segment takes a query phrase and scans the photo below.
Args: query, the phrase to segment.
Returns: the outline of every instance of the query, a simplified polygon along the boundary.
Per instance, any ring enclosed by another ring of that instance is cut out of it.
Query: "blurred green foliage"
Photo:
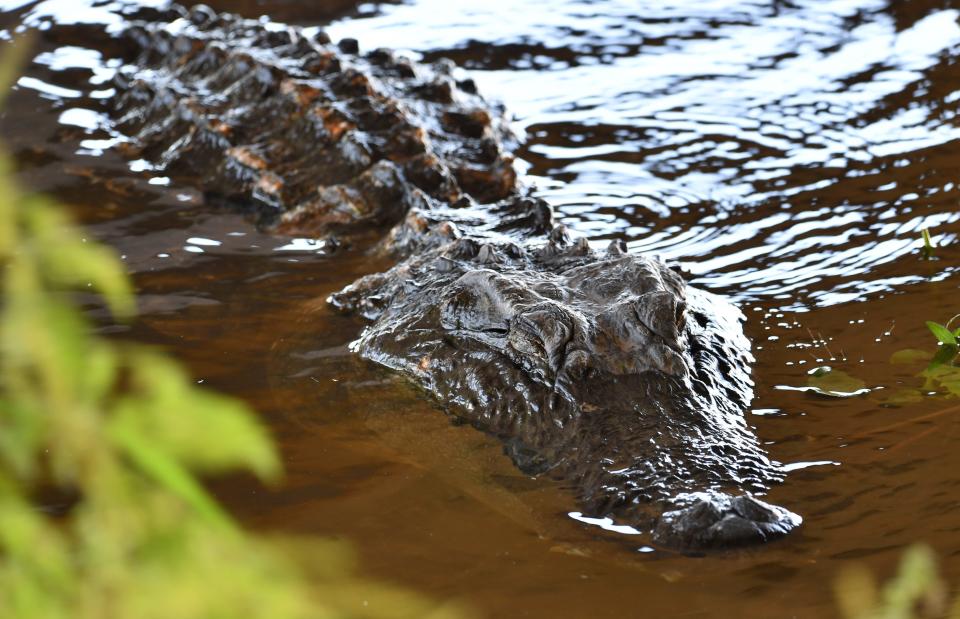
[[[851,567],[841,573],[835,584],[838,603],[843,619],[960,619],[960,598],[950,603],[945,585],[939,575],[935,556],[931,549],[923,545],[916,545],[907,549],[902,558],[897,574],[880,586],[871,572],[862,566]]]
[[[371,617],[461,617],[457,609],[355,576],[347,547],[329,541],[297,539],[295,544],[257,537],[240,529],[205,490],[198,477],[246,469],[265,481],[277,480],[282,471],[273,444],[253,413],[241,402],[200,389],[178,364],[158,352],[138,346],[108,341],[96,335],[77,302],[98,294],[118,320],[132,320],[136,301],[124,268],[110,249],[86,239],[60,206],[42,197],[23,193],[12,180],[9,159],[0,156],[0,462],[0,608],[5,619],[193,619]],[[0,66],[0,77],[11,83],[16,61],[9,56]]]

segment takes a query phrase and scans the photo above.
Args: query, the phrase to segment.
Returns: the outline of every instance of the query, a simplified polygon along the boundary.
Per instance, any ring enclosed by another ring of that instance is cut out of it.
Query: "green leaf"
[[[958,376],[948,380],[942,380],[941,383],[950,393],[951,395],[955,396],[960,397],[960,376]]]
[[[916,404],[920,402],[924,399],[924,395],[920,389],[912,388],[900,388],[884,399],[884,404],[891,406],[902,406],[912,404]]]
[[[89,401],[90,405],[97,406],[108,399],[116,385],[118,377],[118,356],[115,348],[98,341],[91,343],[86,355],[85,372],[81,386],[81,392],[80,396]]]
[[[935,365],[931,364],[922,374],[927,380],[927,384],[924,388],[933,389],[941,388],[946,389],[951,395],[960,396],[960,368],[949,364],[943,364]],[[948,347],[953,349],[953,354],[956,354],[956,347]]]
[[[26,36],[20,35],[11,43],[4,43],[4,51],[0,58],[0,106],[2,106],[13,85],[17,82],[27,62],[27,58],[33,48],[33,36]]]
[[[15,246],[17,242],[16,217],[17,204],[19,197],[19,192],[8,183],[3,183],[2,179],[6,178],[11,167],[8,157],[0,155],[0,260],[4,260],[15,251]]]
[[[897,351],[892,354],[889,360],[890,364],[914,364],[929,361],[934,354],[926,350],[912,349],[907,348]]]
[[[929,260],[934,258],[934,252],[935,246],[934,246],[928,229],[924,228],[922,231],[923,246],[921,250],[921,257],[924,259]]]
[[[960,349],[957,345],[949,344],[941,345],[927,367],[927,372],[941,366],[947,366],[951,364],[956,357]]]
[[[946,344],[957,345],[957,337],[951,331],[941,324],[931,321],[925,321],[928,328],[941,343]]]
[[[230,530],[233,526],[230,520],[217,504],[188,471],[128,424],[114,422],[110,427],[110,436],[125,453],[141,470],[145,474],[192,506],[195,510],[213,524]]]
[[[9,473],[19,479],[32,479],[39,467],[35,459],[35,454],[40,445],[46,421],[41,404],[33,399],[24,397],[9,399],[0,396],[0,464],[9,469]]]
[[[130,422],[136,424],[142,434],[163,445],[165,450],[179,461],[196,471],[215,474],[242,467],[247,468],[264,480],[277,480],[281,472],[279,460],[269,436],[252,411],[240,401],[213,393],[196,386],[185,372],[175,363],[157,354],[141,350],[131,359],[132,385],[135,391],[119,405],[117,413],[131,417]]]
[[[94,291],[102,294],[115,316],[122,318],[133,317],[136,308],[131,284],[123,264],[110,248],[86,240],[64,213],[52,207],[44,198],[34,196],[24,208],[28,224],[34,236],[43,275],[55,284]]]
[[[825,366],[812,371],[808,379],[808,386],[815,392],[825,396],[842,398],[860,395],[868,391],[864,382],[851,376],[845,372]]]

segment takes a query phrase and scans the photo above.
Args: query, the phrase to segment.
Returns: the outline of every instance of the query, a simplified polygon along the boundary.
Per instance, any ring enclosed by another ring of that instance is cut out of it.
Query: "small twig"
[[[924,421],[945,415],[951,413],[960,412],[960,406],[954,406],[952,407],[931,413],[893,423],[886,426],[871,429],[851,436],[850,439],[855,440],[879,433],[884,432],[906,426],[916,422]]]
[[[811,337],[812,343],[816,348],[822,347],[826,352],[828,356],[828,359],[832,361],[837,359],[832,352],[829,347],[826,340],[820,331],[815,334],[812,332],[810,328],[807,328],[808,333]]]
[[[819,337],[822,344],[824,348],[829,356],[830,360],[834,360],[836,359],[834,355],[831,350],[830,350],[826,340],[823,336],[821,332],[818,332]]]
[[[887,449],[886,452],[889,453],[893,452],[930,434],[939,429],[935,426],[927,429],[900,442],[896,443]]]

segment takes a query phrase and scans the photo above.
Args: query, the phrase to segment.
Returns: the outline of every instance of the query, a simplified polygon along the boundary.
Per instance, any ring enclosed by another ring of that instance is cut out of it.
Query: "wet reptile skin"
[[[450,63],[418,64],[381,49],[362,54],[352,39],[333,45],[322,32],[310,37],[295,29],[195,8],[189,11],[177,8],[132,22],[121,36],[130,43],[130,63],[116,78],[115,119],[130,140],[122,146],[126,154],[203,188],[209,196],[255,213],[260,224],[283,233],[331,237],[381,229],[379,249],[397,257],[390,271],[365,276],[329,299],[337,310],[360,314],[371,322],[353,346],[360,355],[403,374],[431,394],[451,414],[504,441],[505,451],[524,473],[555,477],[571,488],[583,512],[649,531],[655,544],[686,550],[734,546],[773,539],[800,525],[799,516],[751,497],[783,479],[781,466],[769,460],[743,417],[752,395],[750,346],[741,331],[742,314],[723,299],[687,286],[680,276],[656,258],[631,254],[619,242],[599,250],[554,222],[550,206],[518,188],[510,151],[514,144],[503,110],[480,98],[472,81]]]

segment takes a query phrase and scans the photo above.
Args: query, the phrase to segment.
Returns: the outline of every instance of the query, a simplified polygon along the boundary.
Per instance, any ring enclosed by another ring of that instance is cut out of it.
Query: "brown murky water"
[[[845,562],[860,561],[888,574],[905,545],[924,540],[939,550],[947,577],[960,582],[960,410],[955,399],[920,391],[919,367],[889,363],[894,351],[933,346],[923,320],[945,321],[960,310],[957,269],[960,264],[960,5],[939,1],[812,0],[649,2],[569,0],[456,3],[442,0],[366,6],[328,27],[333,37],[353,36],[369,47],[390,46],[430,59],[446,55],[473,70],[483,92],[508,104],[527,140],[519,153],[527,175],[573,227],[594,239],[626,238],[632,250],[658,252],[687,269],[694,284],[733,298],[748,314],[747,332],[755,344],[756,397],[749,419],[773,457],[794,469],[769,498],[805,516],[801,532],[768,547],[704,558],[640,551],[630,537],[572,520],[563,488],[516,472],[494,440],[454,424],[401,380],[359,360],[346,349],[363,324],[328,312],[322,299],[358,276],[384,267],[356,251],[328,258],[309,240],[263,236],[241,217],[204,204],[200,193],[125,163],[107,148],[112,137],[102,106],[114,65],[106,41],[90,37],[109,13],[79,0],[0,1],[7,36],[20,22],[43,30],[37,57],[9,103],[0,131],[17,156],[23,181],[70,201],[94,236],[117,246],[137,280],[143,320],[122,335],[165,347],[187,362],[202,383],[244,398],[258,409],[280,440],[289,475],[282,487],[268,490],[241,478],[218,485],[220,496],[251,526],[341,536],[353,540],[369,573],[441,596],[465,599],[490,617],[819,617],[833,615],[831,582]],[[305,25],[325,23],[340,5],[222,0],[218,7]],[[805,392],[809,371],[824,364],[843,370],[866,384],[863,394],[837,400]],[[927,226],[942,245],[934,262],[919,260],[920,231]],[[914,397],[907,403],[893,395],[906,388]]]

